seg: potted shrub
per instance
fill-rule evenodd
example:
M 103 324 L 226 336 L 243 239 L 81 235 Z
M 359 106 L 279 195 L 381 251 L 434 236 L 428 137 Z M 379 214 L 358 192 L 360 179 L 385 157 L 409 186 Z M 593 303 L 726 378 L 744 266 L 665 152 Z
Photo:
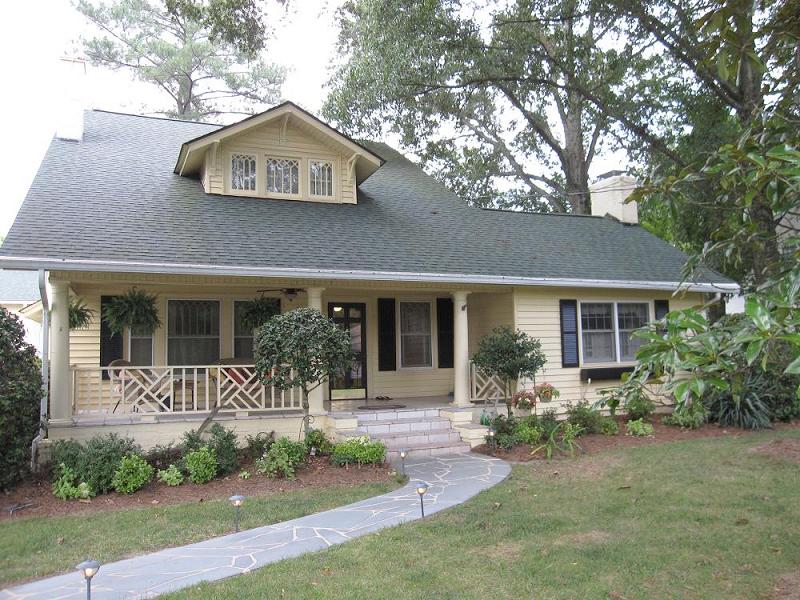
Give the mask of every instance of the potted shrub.
M 535 387 L 535 393 L 539 401 L 544 403 L 552 401 L 560 396 L 560 392 L 550 383 L 545 382 L 540 384 Z

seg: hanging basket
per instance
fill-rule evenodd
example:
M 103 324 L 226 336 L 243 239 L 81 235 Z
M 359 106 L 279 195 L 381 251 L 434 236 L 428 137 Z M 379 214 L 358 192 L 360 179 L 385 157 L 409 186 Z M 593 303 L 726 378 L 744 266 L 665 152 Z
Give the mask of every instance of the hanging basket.
M 276 298 L 264 297 L 262 297 L 244 302 L 241 307 L 240 317 L 242 326 L 247 329 L 255 330 L 263 325 L 276 315 L 280 314 L 280 300 Z
M 155 295 L 150 295 L 143 291 L 133 288 L 124 294 L 114 297 L 104 308 L 102 317 L 113 334 L 121 334 L 127 329 L 136 330 L 145 334 L 151 334 L 161 326 L 156 303 L 157 299 Z

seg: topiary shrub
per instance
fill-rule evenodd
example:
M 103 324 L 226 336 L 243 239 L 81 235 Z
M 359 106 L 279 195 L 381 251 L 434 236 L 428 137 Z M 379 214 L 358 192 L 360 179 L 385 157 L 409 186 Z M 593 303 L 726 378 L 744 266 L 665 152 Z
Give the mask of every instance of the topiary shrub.
M 369 464 L 381 464 L 385 461 L 386 449 L 385 445 L 379 441 L 370 441 L 369 436 L 359 436 L 361 437 L 350 438 L 334 446 L 331 458 L 331 463 L 341 466 L 352 464 L 364 465 Z
M 84 445 L 71 441 L 60 441 L 55 444 L 53 450 L 53 464 L 63 463 L 73 470 L 78 480 L 86 482 L 95 494 L 107 493 L 114 488 L 113 481 L 114 476 L 123 458 L 132 454 L 141 455 L 141 448 L 130 438 L 122 437 L 112 433 L 93 437 Z
M 39 360 L 33 347 L 24 341 L 25 331 L 21 320 L 0 306 L 0 490 L 9 489 L 27 473 L 30 462 L 31 443 L 38 430 L 40 402 L 43 393 Z
M 114 475 L 112 482 L 115 490 L 119 493 L 126 494 L 130 494 L 140 489 L 152 480 L 154 473 L 154 469 L 145 459 L 138 455 L 133 454 L 127 456 L 122 459 Z
M 232 429 L 227 429 L 219 423 L 213 423 L 210 429 L 210 437 L 208 446 L 214 451 L 218 467 L 218 474 L 223 475 L 230 474 L 239 468 L 239 458 L 238 454 L 236 433 Z
M 295 442 L 285 437 L 279 439 L 273 443 L 263 457 L 256 461 L 257 470 L 261 473 L 271 478 L 282 476 L 292 480 L 295 476 L 296 470 L 305 460 L 306 454 L 306 448 L 304 442 Z
M 213 450 L 207 446 L 202 447 L 187 454 L 185 460 L 190 481 L 197 484 L 204 484 L 211 480 L 216 476 L 218 467 L 216 457 Z

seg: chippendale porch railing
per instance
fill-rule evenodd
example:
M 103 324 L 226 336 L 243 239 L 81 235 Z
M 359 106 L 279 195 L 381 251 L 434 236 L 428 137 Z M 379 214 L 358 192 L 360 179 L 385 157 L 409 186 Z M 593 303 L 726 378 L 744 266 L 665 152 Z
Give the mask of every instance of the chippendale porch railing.
M 504 396 L 503 385 L 500 379 L 496 377 L 491 377 L 484 374 L 470 361 L 470 401 L 500 402 L 504 402 Z
M 302 395 L 299 387 L 284 391 L 271 387 L 265 387 L 259 382 L 254 365 L 204 365 L 200 366 L 130 366 L 108 367 L 73 367 L 73 415 L 88 414 L 166 413 L 181 414 L 205 413 L 218 409 L 219 413 L 301 410 Z

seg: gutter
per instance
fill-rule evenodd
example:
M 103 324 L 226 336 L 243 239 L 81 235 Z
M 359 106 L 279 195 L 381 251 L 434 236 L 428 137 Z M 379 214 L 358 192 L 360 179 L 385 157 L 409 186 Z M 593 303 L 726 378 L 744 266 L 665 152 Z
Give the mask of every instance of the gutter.
M 40 402 L 40 413 L 39 432 L 33 440 L 31 446 L 31 472 L 38 472 L 38 454 L 39 446 L 46 437 L 46 428 L 49 392 L 49 322 L 50 312 L 47 291 L 47 278 L 44 269 L 38 269 L 38 281 L 43 313 L 42 324 L 42 351 L 41 370 L 43 390 Z
M 409 272 L 321 269 L 305 269 L 181 263 L 157 263 L 130 261 L 112 261 L 79 259 L 61 260 L 43 257 L 26 257 L 0 256 L 0 267 L 18 269 L 41 269 L 71 271 L 223 276 L 258 277 L 304 279 L 326 279 L 348 281 L 394 281 L 462 285 L 477 284 L 517 286 L 590 287 L 600 287 L 620 289 L 641 289 L 719 293 L 735 293 L 739 291 L 739 285 L 735 283 L 644 281 L 638 280 L 613 280 L 574 278 L 526 277 L 473 274 L 452 274 Z

